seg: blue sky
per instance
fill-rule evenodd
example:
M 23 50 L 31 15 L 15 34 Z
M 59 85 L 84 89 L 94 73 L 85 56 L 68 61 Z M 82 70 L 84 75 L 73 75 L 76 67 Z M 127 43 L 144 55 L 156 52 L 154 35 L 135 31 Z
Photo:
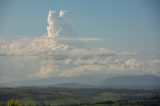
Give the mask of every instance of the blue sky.
M 106 76 L 119 75 L 134 75 L 151 74 L 160 76 L 160 50 L 159 46 L 160 36 L 160 4 L 159 0 L 1 0 L 0 3 L 0 83 L 13 81 L 38 78 L 61 77 L 73 77 L 89 75 L 93 76 L 102 75 Z M 56 21 L 53 20 L 56 14 L 48 10 L 56 10 L 58 15 L 60 10 L 68 11 L 63 18 L 58 16 Z M 54 30 L 53 22 L 62 27 L 62 31 L 57 37 Z M 97 38 L 102 40 L 96 41 L 80 41 L 73 39 L 76 38 Z M 58 38 L 72 38 L 72 40 L 65 41 L 61 40 L 55 40 Z M 47 24 L 48 26 L 48 38 L 47 35 Z M 23 37 L 25 39 L 19 39 Z M 48 18 L 48 24 L 47 21 L 47 16 Z
M 80 36 L 95 37 L 103 39 L 101 42 L 88 42 L 83 43 L 83 46 L 98 47 L 102 47 L 111 48 L 115 50 L 140 51 L 158 51 L 160 50 L 158 46 L 160 38 L 160 22 L 159 24 L 160 15 L 159 10 L 160 10 L 159 6 L 160 2 L 157 0 L 40 0 L 36 1 L 30 0 L 1 0 L 0 7 L 0 37 L 7 38 L 14 38 L 20 36 L 32 37 L 33 36 L 41 36 L 46 34 L 47 19 L 46 19 L 49 9 L 58 11 L 61 10 L 68 10 L 71 22 L 73 28 L 73 32 L 74 32 L 72 36 Z M 81 45 L 82 43 L 78 44 Z

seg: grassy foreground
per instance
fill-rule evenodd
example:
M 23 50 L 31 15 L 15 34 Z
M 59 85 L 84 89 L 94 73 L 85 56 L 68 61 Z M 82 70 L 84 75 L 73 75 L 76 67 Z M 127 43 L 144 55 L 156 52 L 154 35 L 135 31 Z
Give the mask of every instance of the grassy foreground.
M 160 104 L 160 90 L 139 90 L 119 89 L 81 89 L 61 88 L 56 88 L 48 87 L 50 88 L 36 87 L 21 87 L 17 88 L 0 88 L 0 105 L 3 106 L 136 106 L 159 106 Z

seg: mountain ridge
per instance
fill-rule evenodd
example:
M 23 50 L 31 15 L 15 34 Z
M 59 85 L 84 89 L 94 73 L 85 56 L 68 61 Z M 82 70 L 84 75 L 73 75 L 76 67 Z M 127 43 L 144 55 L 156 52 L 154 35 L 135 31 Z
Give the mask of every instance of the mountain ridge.
M 102 81 L 101 85 L 103 85 L 105 87 L 111 87 L 118 88 L 116 87 L 127 88 L 145 88 L 143 87 L 150 88 L 160 88 L 160 78 L 159 76 L 151 75 L 129 75 L 127 76 L 117 76 L 105 79 L 106 80 Z
M 52 87 L 69 88 L 117 88 L 115 89 L 123 88 L 138 89 L 136 88 L 145 89 L 155 89 L 160 88 L 160 83 L 159 85 L 160 79 L 160 77 L 159 76 L 151 75 L 126 75 L 122 76 L 115 76 L 108 78 L 107 78 L 103 80 L 102 79 L 96 82 L 94 83 L 96 84 L 90 83 L 90 80 L 98 80 L 93 78 L 95 77 L 85 77 L 81 79 L 77 78 L 57 78 L 40 79 L 34 80 L 29 80 L 17 81 L 8 83 L 0 84 L 2 88 L 3 87 L 21 87 L 25 86 L 48 87 Z

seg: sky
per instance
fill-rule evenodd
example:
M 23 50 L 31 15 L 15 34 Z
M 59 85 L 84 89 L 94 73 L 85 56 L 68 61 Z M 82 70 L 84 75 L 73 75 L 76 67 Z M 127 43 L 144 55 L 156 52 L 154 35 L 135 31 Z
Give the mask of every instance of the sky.
M 22 1 L 16 0 L 12 1 L 8 0 L 2 0 L 0 4 L 0 15 L 1 13 L 0 20 L 0 37 L 11 37 L 13 38 L 19 36 L 40 36 L 46 33 L 46 18 L 47 14 L 50 9 L 57 11 L 62 10 L 69 10 L 70 20 L 73 28 L 71 32 L 66 32 L 69 33 L 65 36 L 73 35 L 71 36 L 94 36 L 103 39 L 103 42 L 99 42 L 94 46 L 102 46 L 110 48 L 114 48 L 115 50 L 119 50 L 140 51 L 144 51 L 149 49 L 153 51 L 159 51 L 159 39 L 160 29 L 159 23 L 160 15 L 159 11 L 160 7 L 159 6 L 160 2 L 157 0 L 125 0 L 121 1 L 117 0 L 94 0 L 90 1 L 82 0 L 74 1 L 76 0 L 41 0 L 37 1 L 27 0 L 20 0 Z
M 158 67 L 160 63 L 159 59 L 160 53 L 159 43 L 160 39 L 160 4 L 159 0 L 40 0 L 36 1 L 30 0 L 0 0 L 0 41 L 1 47 L 0 51 L 1 55 L 0 64 L 0 73 L 4 76 L 10 76 L 8 82 L 12 80 L 20 80 L 23 78 L 29 79 L 34 76 L 34 77 L 42 75 L 40 78 L 45 77 L 49 77 L 49 74 L 52 73 L 55 64 L 60 61 L 54 57 L 65 58 L 62 60 L 66 65 L 57 66 L 57 70 L 62 70 L 54 73 L 56 73 L 56 75 L 69 77 L 73 75 L 77 76 L 85 74 L 85 70 L 93 70 L 95 74 L 98 70 L 104 70 L 99 74 L 103 74 L 105 70 L 110 70 L 112 74 L 117 72 L 112 71 L 120 69 L 128 73 L 128 70 L 143 70 L 142 73 L 147 69 L 140 67 L 148 66 L 147 71 L 156 71 L 151 74 L 156 74 L 160 71 Z M 47 35 L 47 18 L 49 9 L 57 12 L 54 17 L 59 32 L 58 38 L 62 40 L 61 43 L 56 43 L 53 47 L 53 41 L 46 41 L 42 38 Z M 59 17 L 58 14 L 62 9 L 65 13 L 65 17 Z M 27 69 L 25 68 L 35 61 L 41 61 L 37 64 L 33 63 L 31 68 Z M 34 46 L 36 45 L 40 45 L 45 42 L 49 42 L 44 47 Z M 29 55 L 35 55 L 34 53 L 38 54 L 37 57 L 32 57 L 28 58 Z M 7 82 L 6 79 L 1 77 L 0 82 Z M 7 74 L 12 68 L 14 75 Z M 62 71 L 65 67 L 71 67 L 66 71 Z M 38 43 L 32 43 L 33 39 L 40 42 Z M 26 39 L 24 42 L 21 40 L 16 40 L 21 38 Z M 17 55 L 26 55 L 23 57 L 17 57 Z M 94 57 L 94 61 L 89 55 L 89 54 Z M 48 59 L 51 54 L 53 59 Z M 66 66 L 67 62 L 68 63 L 73 65 Z M 87 66 L 87 64 L 92 64 L 94 66 Z M 57 54 L 53 54 L 54 50 L 55 49 Z M 21 45 L 25 50 L 20 49 Z M 15 70 L 13 67 L 13 62 L 15 65 Z M 70 51 L 74 54 L 69 55 Z M 77 54 L 81 55 L 77 58 Z M 103 67 L 107 64 L 107 68 Z M 87 74 L 92 72 L 88 71 Z M 28 40 L 28 39 L 32 39 L 32 41 Z M 25 72 L 21 71 L 25 69 Z M 65 51 L 65 53 L 60 53 Z M 102 57 L 104 56 L 106 60 Z

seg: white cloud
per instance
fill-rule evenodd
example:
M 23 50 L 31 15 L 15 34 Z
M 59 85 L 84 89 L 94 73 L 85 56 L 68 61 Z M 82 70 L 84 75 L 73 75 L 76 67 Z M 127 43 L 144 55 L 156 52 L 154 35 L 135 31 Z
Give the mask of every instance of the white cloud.
M 83 60 L 75 60 L 75 63 L 73 62 L 76 66 L 72 68 L 70 68 L 60 73 L 59 76 L 71 77 L 87 75 L 92 74 L 96 75 L 97 74 L 122 74 L 120 75 L 127 74 L 132 74 L 136 75 L 143 74 L 150 74 L 159 75 L 160 71 L 160 65 L 159 61 L 156 60 L 156 63 L 155 60 L 151 62 L 145 61 L 135 59 L 131 58 L 133 59 L 123 60 L 117 60 L 119 59 L 113 60 L 115 59 L 111 60 L 110 58 L 110 61 L 98 59 L 96 60 L 97 59 Z M 71 61 L 70 59 L 69 61 Z
M 43 38 L 38 38 L 30 40 L 31 39 L 12 41 L 14 42 L 8 42 L 4 44 L 0 45 L 0 55 L 3 56 L 7 57 L 9 56 L 14 57 L 18 56 L 20 57 L 22 61 L 18 61 L 14 63 L 17 68 L 17 70 L 26 70 L 27 72 L 27 69 L 21 69 L 31 62 L 32 61 L 39 60 L 37 63 L 33 63 L 33 67 L 35 65 L 41 67 L 40 69 L 30 71 L 30 76 L 37 78 L 42 78 L 59 75 L 61 76 L 72 77 L 80 75 L 101 73 L 104 74 L 110 73 L 115 74 L 127 73 L 134 74 L 142 73 L 157 74 L 159 75 L 160 70 L 160 60 L 141 60 L 136 57 L 138 57 L 137 53 L 125 52 L 117 52 L 110 49 L 104 48 L 91 49 L 81 48 L 77 48 L 67 45 L 58 42 L 53 39 L 42 37 Z M 45 65 L 47 64 L 42 62 L 45 61 L 53 61 L 55 62 L 50 65 Z M 67 71 L 64 71 L 67 69 L 60 68 L 64 66 L 64 65 L 68 65 Z M 54 69 L 53 65 L 58 65 L 58 68 Z M 17 58 L 10 58 L 10 60 L 17 60 Z M 27 59 L 21 57 L 25 57 L 27 58 L 31 57 L 33 58 Z M 6 68 L 2 70 L 10 70 L 5 67 Z M 2 62 L 5 60 L 0 60 Z M 23 61 L 24 63 L 19 63 Z M 72 67 L 69 66 L 72 65 Z
M 68 77 L 72 77 L 84 75 L 96 73 L 98 73 L 99 69 L 100 71 L 102 67 L 98 65 L 85 65 L 83 66 L 79 66 L 72 68 L 69 69 L 59 74 L 58 76 Z
M 102 39 L 94 37 L 78 37 L 80 38 L 76 37 L 72 38 L 74 37 L 70 38 L 72 37 L 68 38 L 70 37 L 64 38 L 66 37 L 61 37 L 58 39 L 63 40 L 76 41 L 87 41 L 85 42 L 90 41 L 101 41 Z
M 57 34 L 59 30 L 56 30 L 54 23 L 53 17 L 53 13 L 54 12 L 50 11 L 48 17 L 48 36 L 37 38 L 29 39 L 25 38 L 17 40 L 9 41 L 4 39 L 0 39 L 0 81 L 2 77 L 6 76 L 6 78 L 10 76 L 9 73 L 13 74 L 12 78 L 17 78 L 17 76 L 31 76 L 28 78 L 46 78 L 52 76 L 60 76 L 71 77 L 85 75 L 101 73 L 102 74 L 109 74 L 107 73 L 116 74 L 128 73 L 131 74 L 139 74 L 139 73 L 143 74 L 147 73 L 160 75 L 160 60 L 140 60 L 138 52 L 129 52 L 127 51 L 117 52 L 111 49 L 103 48 L 92 49 L 82 48 L 77 48 L 70 45 L 64 44 L 59 42 L 59 39 L 62 40 L 97 41 L 99 41 L 102 39 L 96 38 L 59 38 Z
M 42 66 L 38 72 L 34 74 L 30 74 L 29 76 L 31 77 L 38 78 L 48 78 L 55 70 L 54 66 L 50 64 L 49 64 L 45 66 Z
M 42 37 L 43 38 L 38 38 L 31 40 L 30 39 L 14 41 L 12 42 L 8 42 L 2 45 L 0 45 L 0 55 L 3 56 L 11 56 L 13 57 L 20 56 L 21 60 L 25 59 L 25 64 L 23 63 L 20 64 L 21 61 L 18 61 L 14 63 L 18 71 L 18 69 L 23 70 L 22 68 L 31 61 L 35 59 L 39 60 L 40 61 L 32 65 L 39 64 L 38 66 L 41 67 L 38 72 L 32 70 L 32 72 L 30 76 L 34 77 L 41 78 L 49 77 L 55 75 L 67 76 L 68 77 L 81 75 L 88 74 L 100 73 L 104 74 L 111 73 L 142 73 L 159 74 L 160 70 L 160 64 L 159 60 L 141 60 L 135 57 L 138 55 L 136 53 L 124 52 L 116 52 L 110 49 L 103 48 L 91 49 L 81 48 L 77 48 L 67 45 L 65 45 L 61 43 L 55 42 L 54 39 L 50 39 Z M 53 61 L 51 60 L 56 61 L 51 65 L 58 65 L 58 67 L 63 67 L 63 63 L 65 65 L 71 65 L 75 67 L 70 67 L 69 66 L 67 70 L 71 70 L 69 71 L 62 71 L 66 69 L 57 69 L 55 70 L 60 71 L 55 73 L 55 71 L 54 66 L 42 64 L 44 60 L 45 61 Z M 17 58 L 12 58 L 13 61 L 17 60 Z M 31 58 L 27 60 L 27 59 L 21 57 Z M 7 67 L 5 67 L 6 69 L 2 69 L 6 71 Z M 5 60 L 0 60 L 1 62 Z
M 61 10 L 59 14 L 59 18 L 60 16 L 61 18 L 65 16 L 65 14 L 69 11 L 65 10 Z

